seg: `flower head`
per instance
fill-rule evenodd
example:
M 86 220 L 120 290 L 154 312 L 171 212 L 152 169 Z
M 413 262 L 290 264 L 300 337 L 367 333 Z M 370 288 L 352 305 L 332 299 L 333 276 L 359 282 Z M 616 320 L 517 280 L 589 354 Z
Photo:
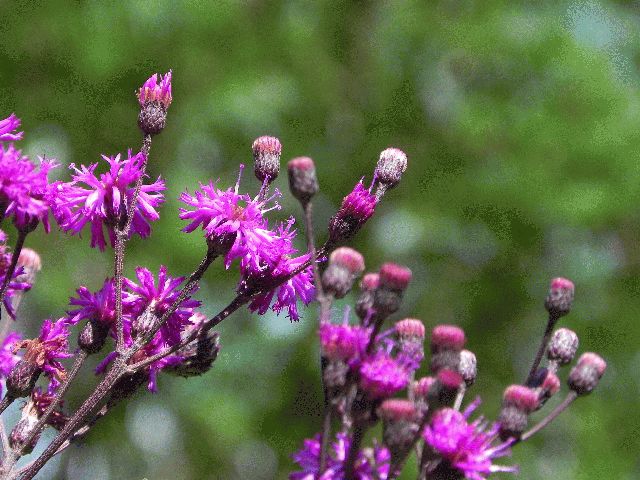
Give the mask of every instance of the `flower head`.
M 201 225 L 209 242 L 214 242 L 225 254 L 225 267 L 229 268 L 234 259 L 241 259 L 242 264 L 257 271 L 263 258 L 271 256 L 271 260 L 277 260 L 277 255 L 271 255 L 279 239 L 275 233 L 268 228 L 268 223 L 263 214 L 275 209 L 279 209 L 280 205 L 275 201 L 272 206 L 268 205 L 280 196 L 279 191 L 266 200 L 259 197 L 253 199 L 247 194 L 238 194 L 240 175 L 235 187 L 221 190 L 212 182 L 202 186 L 191 195 L 186 192 L 181 194 L 180 200 L 192 209 L 180 208 L 180 219 L 191 221 L 182 231 L 191 232 Z
M 345 324 L 334 324 L 327 322 L 321 323 L 319 331 L 322 354 L 327 358 L 333 360 L 352 361 L 361 357 L 364 353 L 369 342 L 370 330 L 360 326 L 356 326 Z
M 497 458 L 510 454 L 510 446 L 513 440 L 493 445 L 498 436 L 499 426 L 495 424 L 488 428 L 482 418 L 468 424 L 468 419 L 479 404 L 479 400 L 474 402 L 462 413 L 450 408 L 444 408 L 436 412 L 424 433 L 424 439 L 447 463 L 447 467 L 451 468 L 469 480 L 483 480 L 495 472 L 517 472 L 517 467 L 510 467 L 494 465 L 492 461 Z
M 409 374 L 406 368 L 400 363 L 384 352 L 379 352 L 369 358 L 365 359 L 360 367 L 360 385 L 365 392 L 374 399 L 390 397 L 407 386 L 409 382 Z
M 294 460 L 303 470 L 289 474 L 289 480 L 336 480 L 344 478 L 344 465 L 350 446 L 350 439 L 345 433 L 338 433 L 329 453 L 325 472 L 321 476 L 319 471 L 320 457 L 320 445 L 321 435 L 317 435 L 312 439 L 305 440 L 303 448 L 292 456 Z M 364 449 L 359 452 L 355 462 L 354 472 L 356 480 L 387 480 L 389 472 L 390 453 L 387 448 L 376 445 L 371 449 Z
M 115 157 L 102 157 L 109 165 L 108 171 L 96 177 L 97 163 L 87 167 L 83 165 L 78 169 L 73 163 L 70 167 L 76 172 L 71 183 L 56 183 L 52 200 L 54 214 L 61 228 L 72 234 L 78 234 L 87 223 L 91 223 L 91 247 L 97 247 L 104 251 L 106 244 L 103 227 L 106 227 L 112 246 L 115 240 L 115 228 L 123 226 L 126 219 L 126 210 L 133 198 L 136 183 L 144 174 L 144 156 L 141 152 L 132 156 L 129 150 L 127 159 L 121 160 L 120 153 Z M 164 200 L 161 191 L 165 189 L 164 181 L 159 178 L 152 184 L 142 184 L 134 210 L 130 235 L 135 233 L 144 238 L 149 236 L 151 229 L 149 223 L 158 219 L 159 215 L 156 209 Z
M 161 318 L 169 309 L 172 304 L 180 295 L 180 286 L 185 279 L 181 277 L 172 277 L 168 275 L 166 266 L 162 265 L 158 271 L 157 282 L 153 273 L 144 267 L 137 267 L 136 274 L 139 284 L 125 278 L 125 287 L 127 291 L 126 300 L 131 305 L 133 326 L 134 330 L 144 329 L 146 325 L 139 325 L 135 322 L 145 322 L 146 313 L 153 315 L 153 322 Z M 160 328 L 161 340 L 166 344 L 177 343 L 185 326 L 190 324 L 190 318 L 194 312 L 194 308 L 199 306 L 200 302 L 187 297 L 169 317 L 164 325 Z
M 23 132 L 13 133 L 20 125 L 20 120 L 15 114 L 11 114 L 10 116 L 0 121 L 0 141 L 17 141 L 22 139 Z
M 20 356 L 16 355 L 13 350 L 15 344 L 20 341 L 21 335 L 17 332 L 10 332 L 4 339 L 0 348 L 0 378 L 6 378 L 20 359 Z
M 329 227 L 329 234 L 332 241 L 337 242 L 350 238 L 359 230 L 374 213 L 377 201 L 375 196 L 368 191 L 361 181 L 355 186 L 353 191 L 344 198 L 341 206 L 336 214 L 332 217 Z
M 11 144 L 6 147 L 0 144 L 0 210 L 5 217 L 12 216 L 15 224 L 18 228 L 30 230 L 36 227 L 38 222 L 42 222 L 47 232 L 49 231 L 48 216 L 49 205 L 46 197 L 51 189 L 48 180 L 48 172 L 58 165 L 54 162 L 41 159 L 39 169 L 26 157 Z
M 23 359 L 43 370 L 45 374 L 51 378 L 51 382 L 55 385 L 66 377 L 66 373 L 63 366 L 58 360 L 73 356 L 68 351 L 69 324 L 67 318 L 62 318 L 54 322 L 49 319 L 44 320 L 39 337 L 34 339 L 24 340 L 14 343 L 13 350 L 14 353 L 21 349 L 26 349 Z
M 140 104 L 142 106 L 149 102 L 157 102 L 167 109 L 170 105 L 172 101 L 171 82 L 172 72 L 170 71 L 164 75 L 154 74 L 144 83 L 137 93 L 137 97 Z

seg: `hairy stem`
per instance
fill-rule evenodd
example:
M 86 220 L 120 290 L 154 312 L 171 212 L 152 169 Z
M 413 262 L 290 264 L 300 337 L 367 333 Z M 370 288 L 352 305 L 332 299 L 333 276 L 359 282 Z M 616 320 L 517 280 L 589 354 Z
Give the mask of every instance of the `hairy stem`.
M 117 230 L 116 233 L 114 267 L 114 272 L 116 295 L 115 301 L 116 319 L 116 351 L 120 355 L 124 349 L 123 316 L 122 298 L 124 259 L 125 247 L 125 238 L 123 232 Z
M 547 346 L 553 330 L 553 328 L 558 319 L 556 316 L 550 314 L 548 320 L 542 340 L 537 352 L 530 370 L 524 385 L 529 385 L 533 380 L 535 376 Z
M 528 431 L 522 434 L 518 442 L 522 442 L 527 440 L 535 434 L 544 428 L 549 424 L 567 408 L 577 397 L 576 391 L 570 391 L 562 402 L 556 406 L 554 410 L 549 413 L 546 417 Z
M 6 394 L 0 403 L 0 414 L 1 414 L 12 404 L 15 399 L 15 397 L 11 397 L 7 394 Z

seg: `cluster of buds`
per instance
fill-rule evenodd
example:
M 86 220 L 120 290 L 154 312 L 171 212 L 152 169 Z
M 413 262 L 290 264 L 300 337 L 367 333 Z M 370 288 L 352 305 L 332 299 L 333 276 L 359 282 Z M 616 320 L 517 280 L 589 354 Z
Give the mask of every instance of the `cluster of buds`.
M 429 369 L 432 375 L 413 380 L 424 356 L 425 326 L 419 319 L 409 318 L 397 321 L 391 330 L 380 329 L 380 325 L 399 308 L 403 293 L 411 278 L 410 270 L 400 265 L 384 264 L 377 273 L 367 273 L 361 281 L 361 291 L 356 301 L 357 323 L 351 323 L 346 313 L 340 325 L 322 321 L 320 328 L 323 378 L 328 404 L 323 431 L 312 440 L 307 440 L 304 449 L 293 456 L 304 470 L 293 473 L 289 478 L 324 478 L 328 471 L 337 475 L 329 478 L 398 478 L 411 452 L 418 453 L 419 479 L 484 479 L 496 472 L 517 472 L 517 467 L 494 464 L 494 460 L 509 454 L 512 446 L 527 439 L 547 425 L 577 397 L 591 393 L 606 370 L 606 363 L 595 353 L 584 353 L 568 375 L 568 399 L 527 431 L 530 416 L 542 408 L 546 401 L 560 391 L 559 368 L 572 362 L 578 347 L 578 337 L 573 331 L 562 327 L 544 338 L 542 350 L 549 360 L 543 368 L 534 360 L 535 375 L 523 385 L 513 384 L 504 391 L 502 409 L 495 423 L 468 420 L 480 403 L 478 398 L 462 409 L 465 396 L 476 380 L 478 370 L 475 353 L 465 349 L 466 337 L 463 329 L 454 325 L 437 325 L 431 329 Z M 573 296 L 573 284 L 566 279 L 553 279 L 546 305 L 552 323 L 569 313 Z M 376 445 L 378 462 L 364 454 L 367 450 L 362 444 L 365 431 L 382 421 L 382 437 Z M 342 421 L 336 437 L 348 445 L 339 462 L 329 460 L 337 451 L 330 452 L 332 418 Z M 353 284 L 353 270 L 345 269 L 342 275 L 331 274 L 335 284 L 341 286 L 340 296 Z M 351 250 L 350 258 L 357 258 Z

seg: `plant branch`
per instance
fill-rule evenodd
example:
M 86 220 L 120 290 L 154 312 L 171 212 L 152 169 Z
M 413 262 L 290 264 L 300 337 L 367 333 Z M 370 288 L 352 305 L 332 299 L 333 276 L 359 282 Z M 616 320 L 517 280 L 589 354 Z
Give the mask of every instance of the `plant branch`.
M 9 285 L 15 272 L 20 253 L 22 250 L 28 231 L 22 230 L 18 230 L 18 235 L 15 246 L 13 250 L 10 263 L 8 268 L 5 274 L 3 282 L 0 288 L 0 303 L 4 303 L 5 296 Z M 0 317 L 1 315 L 1 308 L 0 310 Z
M 529 385 L 533 380 L 535 376 L 547 346 L 553 330 L 553 328 L 559 317 L 549 314 L 548 320 L 542 340 L 537 352 L 530 370 L 524 385 Z
M 571 390 L 567 395 L 563 401 L 555 407 L 553 411 L 549 413 L 546 417 L 528 431 L 521 435 L 517 442 L 522 442 L 527 440 L 535 434 L 544 428 L 549 424 L 567 408 L 577 397 L 576 391 Z

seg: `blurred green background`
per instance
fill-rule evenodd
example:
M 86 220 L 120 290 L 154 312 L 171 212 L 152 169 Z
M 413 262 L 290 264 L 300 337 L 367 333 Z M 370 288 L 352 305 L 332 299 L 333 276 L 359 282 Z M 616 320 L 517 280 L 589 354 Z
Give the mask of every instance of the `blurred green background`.
M 22 146 L 29 155 L 48 154 L 64 164 L 97 162 L 100 153 L 113 154 L 140 147 L 135 91 L 151 73 L 173 69 L 173 100 L 166 129 L 152 144 L 150 173 L 167 179 L 168 199 L 150 241 L 132 240 L 127 253 L 127 273 L 140 264 L 155 270 L 164 262 L 174 275 L 189 273 L 205 252 L 201 233 L 183 234 L 177 214 L 179 192 L 213 178 L 233 185 L 240 162 L 251 163 L 250 142 L 260 134 L 277 135 L 283 142 L 283 161 L 302 154 L 315 158 L 322 190 L 316 202 L 316 229 L 324 235 L 326 221 L 361 175 L 370 178 L 378 153 L 389 145 L 406 150 L 411 165 L 399 188 L 392 191 L 354 243 L 374 270 L 386 259 L 410 265 L 415 279 L 398 318 L 410 315 L 423 319 L 428 326 L 453 321 L 467 330 L 469 347 L 478 355 L 480 375 L 472 395 L 482 395 L 486 416 L 496 418 L 503 388 L 524 378 L 546 320 L 542 305 L 550 277 L 564 275 L 577 284 L 575 310 L 561 322 L 579 333 L 582 351 L 600 351 L 610 364 L 598 391 L 579 401 L 535 440 L 517 448 L 510 462 L 520 464 L 522 479 L 640 479 L 640 352 L 640 251 L 638 247 L 640 180 L 640 2 L 509 2 L 503 1 L 319 2 L 205 1 L 73 2 L 53 1 L 24 3 L 0 1 L 0 118 L 16 111 L 26 133 Z M 145 392 L 101 422 L 80 448 L 72 448 L 38 478 L 79 479 L 283 479 L 293 466 L 288 456 L 319 428 L 320 398 L 315 308 L 310 308 L 298 325 L 272 315 L 257 318 L 243 311 L 221 324 L 222 352 L 210 374 L 189 381 L 161 375 L 157 396 Z M 97 289 L 111 270 L 111 256 L 88 248 L 89 239 L 37 232 L 27 242 L 42 254 L 44 266 L 18 325 L 32 332 L 43 318 L 62 316 L 68 298 L 81 283 Z M 207 275 L 198 296 L 212 315 L 231 298 L 237 275 L 216 265 Z M 74 408 L 95 382 L 89 371 L 67 402 Z M 277 219 L 301 212 L 288 195 Z M 259 187 L 249 171 L 242 186 L 252 193 Z M 276 182 L 287 191 L 285 175 Z M 62 167 L 57 177 L 69 178 Z

